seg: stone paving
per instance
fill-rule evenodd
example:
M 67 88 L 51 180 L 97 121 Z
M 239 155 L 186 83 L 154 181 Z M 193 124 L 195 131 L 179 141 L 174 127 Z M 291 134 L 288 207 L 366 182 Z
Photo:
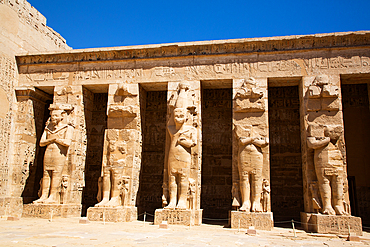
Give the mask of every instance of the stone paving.
M 187 247 L 224 246 L 315 246 L 370 246 L 370 233 L 365 231 L 359 242 L 352 241 L 348 241 L 342 236 L 329 235 L 309 234 L 301 230 L 296 230 L 296 238 L 292 229 L 276 227 L 271 231 L 265 231 L 259 230 L 255 236 L 247 235 L 245 230 L 225 228 L 219 225 L 209 225 L 205 224 L 189 228 L 185 226 L 169 226 L 168 229 L 160 229 L 158 226 L 148 222 L 139 221 L 124 223 L 115 223 L 91 222 L 87 224 L 78 223 L 81 218 L 58 218 L 51 221 L 46 219 L 26 218 L 22 218 L 13 222 L 3 218 L 0 221 L 0 246 L 55 246 L 60 247 L 71 246 L 162 246 L 170 247 L 175 246 Z

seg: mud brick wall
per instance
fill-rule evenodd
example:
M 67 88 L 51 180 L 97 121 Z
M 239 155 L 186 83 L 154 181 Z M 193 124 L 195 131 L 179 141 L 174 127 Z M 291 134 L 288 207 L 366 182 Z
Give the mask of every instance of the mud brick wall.
M 103 151 L 104 136 L 104 132 L 107 127 L 107 114 L 106 116 L 107 109 L 108 93 L 93 93 L 84 88 L 84 98 L 85 108 L 84 106 L 87 134 L 87 149 L 86 154 L 85 177 L 85 186 L 83 192 L 83 197 L 82 201 L 83 207 L 83 215 L 88 207 L 94 206 L 97 202 L 96 198 L 98 190 L 98 179 L 101 175 L 101 167 Z
M 207 218 L 220 219 L 228 218 L 228 212 L 231 208 L 232 197 L 231 193 L 232 185 L 232 89 L 204 89 L 202 95 L 202 120 L 203 138 L 202 142 L 203 148 L 202 155 L 202 183 L 201 206 L 203 210 L 203 217 Z
M 369 167 L 370 154 L 368 150 L 370 145 L 370 132 L 369 128 L 370 124 L 370 120 L 368 88 L 368 84 L 341 84 L 343 111 L 347 159 L 349 182 L 354 180 L 354 184 L 350 184 L 350 193 L 352 215 L 359 216 L 362 218 L 363 224 L 369 226 L 370 224 L 370 215 L 367 213 L 370 206 L 370 183 L 368 177 L 370 173 L 370 165 Z
M 300 212 L 304 212 L 303 197 L 302 166 L 301 154 L 299 102 L 298 86 L 290 86 L 288 87 L 268 87 L 269 109 L 269 118 L 270 154 L 271 188 L 271 194 L 272 210 L 275 220 L 289 220 L 293 219 L 300 220 Z
M 137 202 L 138 214 L 146 212 L 154 215 L 155 209 L 162 207 L 162 192 L 163 174 L 165 155 L 166 125 L 167 103 L 167 91 L 152 91 L 146 92 L 143 89 L 140 93 L 141 100 L 143 100 L 142 109 L 144 111 L 142 120 L 143 130 L 142 162 L 141 167 L 139 190 Z

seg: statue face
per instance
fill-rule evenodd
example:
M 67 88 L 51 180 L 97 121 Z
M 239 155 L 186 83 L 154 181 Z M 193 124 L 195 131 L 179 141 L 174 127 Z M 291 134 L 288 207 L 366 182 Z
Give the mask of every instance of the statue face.
M 63 120 L 62 111 L 60 110 L 53 110 L 51 113 L 51 117 L 50 119 L 53 124 L 56 125 Z
M 183 108 L 176 108 L 174 111 L 174 117 L 175 123 L 182 124 L 184 123 L 186 119 L 185 116 L 185 109 Z

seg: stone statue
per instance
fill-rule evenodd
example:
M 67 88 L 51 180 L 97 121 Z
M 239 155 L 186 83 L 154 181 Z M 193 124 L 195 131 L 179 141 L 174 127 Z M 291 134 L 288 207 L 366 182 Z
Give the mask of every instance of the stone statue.
M 238 162 L 238 167 L 240 179 L 241 205 L 242 204 L 239 210 L 243 211 L 262 212 L 261 201 L 262 186 L 263 154 L 261 148 L 268 145 L 268 138 L 262 137 L 252 132 L 252 126 L 247 126 L 247 129 L 240 126 L 235 126 L 235 130 L 237 138 L 239 143 Z
M 172 98 L 170 100 L 170 111 L 172 111 L 167 125 L 168 132 L 171 139 L 168 154 L 169 193 L 169 203 L 165 208 L 175 209 L 173 208 L 183 209 L 187 208 L 188 191 L 189 189 L 190 168 L 192 159 L 191 154 L 191 147 L 195 146 L 197 142 L 197 130 L 194 126 L 190 118 L 190 111 L 195 109 L 191 97 L 188 84 L 180 83 L 177 94 Z
M 254 78 L 250 77 L 244 81 L 240 88 L 237 89 L 234 97 L 235 103 L 235 112 L 255 112 L 264 111 L 265 107 L 264 101 L 263 98 L 263 91 L 259 88 L 257 86 L 256 82 Z
M 69 147 L 71 144 L 73 133 L 73 127 L 67 123 L 67 112 L 72 110 L 72 106 L 64 104 L 56 104 L 50 106 L 51 114 L 50 120 L 48 122 L 40 141 L 40 146 L 46 146 L 46 149 L 44 157 L 44 169 L 42 185 L 41 197 L 33 202 L 34 203 L 54 204 L 59 203 L 59 192 L 62 179 L 62 175 L 66 162 Z
M 263 179 L 262 190 L 262 204 L 263 212 L 268 212 L 269 208 L 270 198 L 270 188 L 269 181 L 267 179 Z
M 103 168 L 102 191 L 102 200 L 94 206 L 101 207 L 113 207 L 122 206 L 121 197 L 122 175 L 125 164 L 126 155 L 126 151 L 127 147 L 125 142 L 118 140 L 118 133 L 116 137 L 117 139 L 111 138 L 108 133 L 107 138 L 109 142 L 108 147 L 108 156 L 109 158 L 106 165 Z
M 61 204 L 65 204 L 67 201 L 67 193 L 69 180 L 69 176 L 67 175 L 63 175 L 62 178 L 61 186 L 60 197 L 60 202 Z
M 196 180 L 191 178 L 189 178 L 189 190 L 188 194 L 189 193 L 188 197 L 189 201 L 189 208 L 191 209 L 195 209 L 196 190 Z
M 309 148 L 314 149 L 314 164 L 320 193 L 322 202 L 322 213 L 330 215 L 345 215 L 347 214 L 344 208 L 343 195 L 344 191 L 343 186 L 343 180 L 344 168 L 343 157 L 338 145 L 338 141 L 342 134 L 343 130 L 342 126 L 339 125 L 335 126 L 326 126 L 323 128 L 324 132 L 324 136 L 316 136 L 313 132 L 314 125 L 309 125 L 309 131 L 310 132 L 307 142 Z

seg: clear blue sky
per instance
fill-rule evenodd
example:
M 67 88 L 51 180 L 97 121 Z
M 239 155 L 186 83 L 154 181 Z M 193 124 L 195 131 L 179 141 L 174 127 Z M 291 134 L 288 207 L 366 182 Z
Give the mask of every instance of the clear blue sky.
M 266 0 L 222 1 L 218 0 L 208 1 L 196 0 L 179 1 L 156 1 L 138 0 L 134 1 L 120 0 L 116 1 L 78 0 L 50 1 L 44 0 L 27 0 L 47 18 L 47 25 L 51 27 L 66 39 L 68 45 L 74 48 L 86 48 L 120 46 L 194 41 L 294 35 L 349 31 L 370 30 L 370 0 L 340 0 L 276 1 Z

